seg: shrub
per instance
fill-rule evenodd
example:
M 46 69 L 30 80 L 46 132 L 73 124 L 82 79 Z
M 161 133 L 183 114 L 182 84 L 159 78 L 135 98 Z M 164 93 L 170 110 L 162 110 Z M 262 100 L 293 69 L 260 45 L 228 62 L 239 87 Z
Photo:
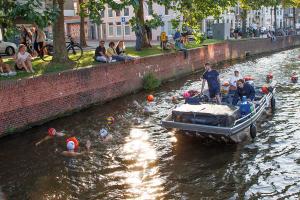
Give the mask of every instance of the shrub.
M 152 73 L 150 73 L 146 74 L 143 78 L 143 88 L 147 90 L 153 90 L 159 87 L 161 83 L 161 81 L 155 77 L 156 76 Z

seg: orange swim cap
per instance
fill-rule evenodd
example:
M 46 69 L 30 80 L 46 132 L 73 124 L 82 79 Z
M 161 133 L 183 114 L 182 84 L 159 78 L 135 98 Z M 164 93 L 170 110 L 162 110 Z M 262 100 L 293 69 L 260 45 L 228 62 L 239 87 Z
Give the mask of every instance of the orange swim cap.
M 147 97 L 147 101 L 150 102 L 154 101 L 154 96 L 152 95 L 148 95 Z

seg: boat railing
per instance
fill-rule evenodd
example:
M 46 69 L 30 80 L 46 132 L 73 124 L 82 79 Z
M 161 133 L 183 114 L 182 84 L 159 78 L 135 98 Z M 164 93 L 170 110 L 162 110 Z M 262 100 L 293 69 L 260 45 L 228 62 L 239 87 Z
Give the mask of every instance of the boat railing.
M 266 96 L 262 98 L 258 103 L 259 106 L 257 107 L 247 115 L 237 120 L 236 119 L 233 125 L 234 127 L 237 123 L 238 124 L 241 122 L 245 121 L 247 119 L 252 117 L 255 112 L 256 114 L 256 110 L 260 110 L 265 103 L 265 102 L 262 101 L 266 101 Z

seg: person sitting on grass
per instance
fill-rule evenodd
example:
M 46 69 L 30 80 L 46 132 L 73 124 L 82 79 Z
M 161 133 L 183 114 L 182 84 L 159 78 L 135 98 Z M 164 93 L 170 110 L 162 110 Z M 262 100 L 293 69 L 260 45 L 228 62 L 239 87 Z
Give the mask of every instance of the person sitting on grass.
M 18 52 L 15 58 L 16 60 L 16 68 L 19 70 L 25 70 L 25 71 L 30 73 L 30 72 L 34 73 L 34 71 L 32 67 L 32 61 L 31 63 L 32 57 L 27 51 L 26 53 L 26 46 L 24 44 L 20 44 L 18 51 Z
M 102 39 L 99 43 L 99 45 L 96 49 L 95 51 L 95 55 L 94 57 L 96 61 L 101 62 L 106 62 L 104 63 L 108 62 L 108 58 L 106 54 L 106 50 L 104 45 L 105 43 Z
M 126 54 L 125 49 L 125 47 L 126 49 L 125 44 L 123 40 L 119 41 L 118 42 L 116 48 L 116 50 L 117 54 L 126 58 L 126 60 L 132 60 L 135 58 L 127 55 Z
M 186 59 L 188 55 L 188 52 L 186 48 L 185 49 L 184 40 L 185 39 L 181 38 L 180 39 L 177 43 L 176 48 L 177 46 L 178 51 L 183 51 L 184 55 L 185 60 Z
M 35 142 L 35 146 L 38 146 L 42 143 L 46 141 L 54 138 L 55 137 L 61 137 L 65 136 L 65 133 L 56 131 L 54 128 L 49 128 L 48 131 L 48 135 L 46 136 L 42 139 L 36 143 Z
M 115 47 L 115 43 L 114 42 L 110 42 L 109 44 L 109 48 L 108 48 L 106 53 L 108 57 L 109 62 L 112 62 L 112 60 L 121 61 L 125 61 L 125 57 L 122 56 L 117 54 Z
M 9 65 L 3 62 L 3 60 L 1 56 L 0 57 L 0 74 L 4 76 L 11 76 L 16 75 L 16 72 L 15 72 L 11 70 Z

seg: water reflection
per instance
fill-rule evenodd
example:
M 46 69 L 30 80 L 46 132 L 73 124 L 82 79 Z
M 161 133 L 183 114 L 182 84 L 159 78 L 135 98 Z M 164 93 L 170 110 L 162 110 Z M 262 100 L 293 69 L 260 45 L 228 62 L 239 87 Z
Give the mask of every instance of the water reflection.
M 125 173 L 125 183 L 127 186 L 125 195 L 126 199 L 159 199 L 162 195 L 163 189 L 162 185 L 163 181 L 159 176 L 159 168 L 156 163 L 157 161 L 157 156 L 156 151 L 152 145 L 149 140 L 149 133 L 145 129 L 135 128 L 131 128 L 129 136 L 125 140 L 126 142 L 122 152 L 124 161 L 127 163 L 127 169 Z

